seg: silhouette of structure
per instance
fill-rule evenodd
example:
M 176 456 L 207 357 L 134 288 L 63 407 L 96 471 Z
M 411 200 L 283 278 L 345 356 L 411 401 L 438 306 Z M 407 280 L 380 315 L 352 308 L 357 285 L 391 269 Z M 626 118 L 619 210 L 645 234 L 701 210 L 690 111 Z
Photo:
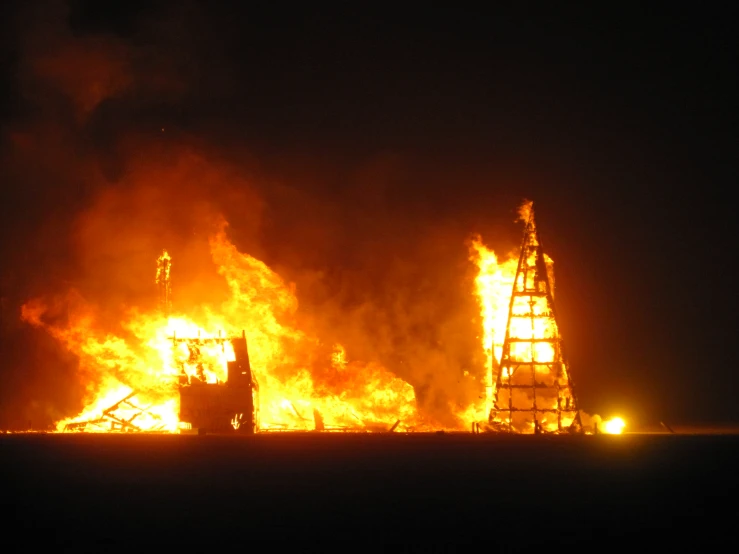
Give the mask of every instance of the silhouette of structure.
M 183 338 L 172 336 L 173 349 L 184 343 L 191 355 L 189 361 L 195 363 L 199 368 L 200 347 L 207 344 L 219 344 L 225 356 L 227 342 L 233 347 L 234 359 L 227 362 L 227 379 L 225 383 L 208 383 L 201 372 L 195 376 L 188 376 L 183 367 L 180 373 L 180 421 L 201 432 L 235 432 L 253 434 L 258 430 L 258 385 L 251 369 L 245 333 L 240 337 L 225 337 L 209 338 L 191 337 Z

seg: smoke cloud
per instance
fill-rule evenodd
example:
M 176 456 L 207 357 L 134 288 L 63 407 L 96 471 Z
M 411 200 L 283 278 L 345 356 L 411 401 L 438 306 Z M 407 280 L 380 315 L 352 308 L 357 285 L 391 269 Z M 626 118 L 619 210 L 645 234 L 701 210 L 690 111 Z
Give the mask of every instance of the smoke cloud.
M 294 285 L 299 303 L 295 326 L 327 345 L 342 343 L 349 359 L 381 364 L 414 386 L 421 411 L 446 424 L 453 424 L 452 406 L 464 407 L 479 396 L 485 358 L 480 345 L 479 309 L 473 294 L 474 271 L 464 242 L 472 232 L 486 230 L 480 209 L 463 220 L 452 215 L 457 200 L 449 188 L 437 185 L 447 179 L 400 150 L 384 147 L 362 156 L 349 156 L 341 149 L 301 148 L 278 132 L 259 134 L 268 119 L 279 127 L 279 113 L 258 117 L 259 106 L 251 105 L 248 90 L 266 86 L 246 78 L 235 80 L 224 45 L 193 5 L 176 14 L 160 8 L 140 12 L 123 28 L 99 27 L 59 1 L 32 8 L 19 8 L 13 15 L 22 28 L 14 37 L 17 53 L 13 98 L 23 109 L 2 131 L 2 165 L 5 177 L 2 246 L 3 349 L 0 427 L 44 427 L 79 410 L 84 388 L 74 359 L 44 331 L 20 319 L 21 306 L 37 297 L 56 307 L 43 317 L 63 319 L 73 297 L 96 309 L 97 322 L 114 333 L 129 308 L 153 309 L 156 304 L 155 260 L 164 247 L 172 254 L 174 302 L 180 312 L 223 301 L 229 291 L 210 259 L 208 240 L 223 218 L 229 223 L 228 234 L 239 250 L 260 259 Z M 516 229 L 501 238 L 505 252 L 517 241 Z M 514 200 L 503 209 L 502 217 L 511 222 Z

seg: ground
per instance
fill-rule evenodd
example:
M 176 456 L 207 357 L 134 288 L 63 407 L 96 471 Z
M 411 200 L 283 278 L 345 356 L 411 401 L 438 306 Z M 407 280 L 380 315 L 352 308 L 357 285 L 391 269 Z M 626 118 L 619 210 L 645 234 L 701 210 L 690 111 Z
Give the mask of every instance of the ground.
M 413 546 L 445 548 L 481 545 L 489 552 L 517 551 L 538 547 L 574 545 L 597 550 L 615 547 L 632 549 L 650 544 L 682 546 L 691 543 L 704 547 L 729 536 L 739 510 L 730 495 L 738 483 L 739 436 L 662 435 L 505 437 L 463 434 L 394 435 L 304 435 L 215 436 L 0 435 L 0 466 L 5 502 L 13 512 L 3 520 L 4 552 L 25 550 L 39 542 L 61 551 L 106 551 L 159 549 L 212 552 L 220 548 L 273 551 L 289 542 L 301 551 L 337 549 L 346 552 Z

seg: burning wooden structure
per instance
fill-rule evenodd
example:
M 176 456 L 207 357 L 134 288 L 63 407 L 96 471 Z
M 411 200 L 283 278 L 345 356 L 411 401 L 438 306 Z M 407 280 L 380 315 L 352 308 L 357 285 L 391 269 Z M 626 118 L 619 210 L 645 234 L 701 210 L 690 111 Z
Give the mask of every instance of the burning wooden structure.
M 222 432 L 235 431 L 252 435 L 258 427 L 258 385 L 251 369 L 245 332 L 239 337 L 209 337 L 178 337 L 174 332 L 171 338 L 173 355 L 181 345 L 186 348 L 188 356 L 178 364 L 180 401 L 179 420 L 182 427 L 205 432 Z M 233 354 L 227 362 L 227 378 L 225 382 L 212 382 L 206 377 L 201 356 L 201 347 L 215 345 L 220 346 L 221 358 L 226 359 L 226 346 Z M 171 258 L 165 249 L 157 261 L 156 282 L 159 294 L 160 311 L 168 318 L 172 307 L 170 274 Z M 191 374 L 185 369 L 186 363 L 195 369 L 195 375 Z
M 258 384 L 251 370 L 245 333 L 241 337 L 221 338 L 184 338 L 172 337 L 173 349 L 182 344 L 186 345 L 196 363 L 200 346 L 213 343 L 220 345 L 224 353 L 227 342 L 233 349 L 233 359 L 227 362 L 227 379 L 225 383 L 208 383 L 201 369 L 199 375 L 191 376 L 182 368 L 180 372 L 180 407 L 179 420 L 184 426 L 204 432 L 223 432 L 236 431 L 240 433 L 253 434 L 258 429 Z
M 187 374 L 184 363 L 180 364 L 178 385 L 180 398 L 179 421 L 182 428 L 203 432 L 237 432 L 252 435 L 258 428 L 258 383 L 251 370 L 245 333 L 238 337 L 221 337 L 211 338 L 171 336 L 173 351 L 184 345 L 191 354 L 188 360 L 201 370 L 194 375 Z M 138 391 L 134 390 L 107 407 L 97 416 L 90 419 L 65 424 L 64 431 L 133 432 L 167 432 L 167 422 L 149 406 L 139 405 Z M 227 380 L 223 382 L 209 382 L 202 367 L 200 356 L 200 347 L 219 344 L 225 358 L 227 344 L 233 352 L 232 358 L 227 361 Z
M 336 344 L 320 388 L 316 386 L 315 376 L 299 367 L 289 367 L 290 380 L 275 374 L 283 357 L 278 356 L 280 337 L 297 335 L 275 324 L 275 299 L 290 308 L 295 299 L 279 277 L 260 261 L 240 253 L 220 235 L 210 243 L 216 260 L 224 259 L 219 267 L 235 296 L 225 315 L 208 321 L 204 328 L 185 317 L 172 315 L 171 258 L 165 250 L 157 260 L 156 281 L 160 313 L 143 315 L 130 326 L 142 347 L 138 353 L 118 337 L 107 335 L 88 338 L 89 328 L 81 327 L 83 334 L 50 328 L 56 336 L 86 353 L 88 363 L 111 371 L 101 372 L 100 395 L 77 417 L 57 423 L 59 430 L 145 432 L 234 432 L 250 434 L 260 431 L 393 432 L 399 428 L 406 431 L 440 431 L 448 427 L 426 422 L 415 412 L 415 391 L 410 385 L 373 363 L 347 362 L 343 346 Z M 520 252 L 501 263 L 477 238 L 470 247 L 479 270 L 475 283 L 482 314 L 482 345 L 488 356 L 489 379 L 485 385 L 485 403 L 475 402 L 456 411 L 457 419 L 477 432 L 555 433 L 584 431 L 555 313 L 552 260 L 544 253 L 530 202 L 521 207 L 525 228 Z M 248 328 L 263 387 L 260 423 L 260 396 L 243 329 L 239 335 L 207 334 L 206 327 L 234 330 Z M 26 318 L 40 326 L 42 310 L 30 305 Z M 268 286 L 270 295 L 255 293 Z M 130 378 L 119 378 L 130 371 Z
M 175 367 L 168 368 L 177 374 L 179 393 L 179 420 L 181 428 L 196 430 L 200 432 L 225 432 L 254 433 L 258 427 L 258 385 L 251 369 L 245 331 L 239 337 L 224 337 L 221 333 L 216 337 L 201 337 L 199 331 L 196 337 L 178 337 L 174 332 L 170 338 L 172 351 L 171 361 Z M 64 426 L 64 431 L 143 432 L 167 432 L 167 422 L 155 412 L 139 404 L 137 390 L 131 390 L 93 418 L 69 423 Z M 172 309 L 170 273 L 172 259 L 165 249 L 157 260 L 156 279 L 159 308 L 163 316 L 169 317 Z M 213 372 L 208 372 L 205 367 L 214 363 L 219 364 L 226 363 L 226 381 L 213 380 Z M 214 350 L 218 351 L 217 360 L 206 360 L 201 350 Z M 188 353 L 184 358 L 176 354 L 183 349 Z M 145 419 L 147 424 L 140 425 Z
M 529 204 L 525 217 L 525 229 L 508 310 L 508 319 L 501 357 L 498 363 L 493 356 L 494 395 L 493 406 L 489 416 L 490 431 L 545 432 L 582 431 L 582 424 L 572 381 L 565 355 L 563 342 L 557 324 L 554 301 L 552 260 L 544 253 L 534 219 L 533 205 Z

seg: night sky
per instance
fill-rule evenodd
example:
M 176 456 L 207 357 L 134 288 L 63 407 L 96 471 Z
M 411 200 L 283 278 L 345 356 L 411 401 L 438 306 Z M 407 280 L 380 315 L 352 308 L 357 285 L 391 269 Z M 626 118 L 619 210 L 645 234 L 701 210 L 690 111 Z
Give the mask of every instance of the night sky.
M 0 426 L 47 425 L 54 416 L 77 409 L 81 390 L 74 378 L 74 361 L 51 338 L 19 321 L 19 307 L 29 299 L 76 287 L 100 304 L 114 286 L 118 303 L 140 301 L 153 276 L 152 263 L 162 243 L 127 240 L 123 228 L 168 229 L 162 237 L 176 246 L 200 231 L 198 213 L 220 211 L 230 222 L 235 243 L 295 282 L 306 322 L 340 339 L 342 315 L 369 301 L 400 352 L 425 351 L 423 344 L 463 351 L 476 338 L 447 335 L 472 301 L 464 296 L 466 237 L 476 232 L 501 255 L 518 246 L 522 225 L 514 223 L 517 205 L 525 198 L 533 199 L 545 251 L 555 260 L 558 310 L 582 409 L 605 416 L 621 414 L 634 423 L 739 421 L 736 268 L 736 218 L 732 191 L 737 183 L 737 50 L 729 14 L 684 12 L 504 12 L 461 10 L 296 11 L 288 6 L 269 12 L 223 3 L 120 2 L 6 2 L 1 9 L 0 99 L 2 359 L 0 367 Z M 397 373 L 392 351 L 368 330 L 353 351 L 366 360 L 375 356 Z M 407 377 L 418 389 L 445 381 L 416 368 Z M 120 271 L 129 262 L 145 277 L 139 287 Z M 162 192 L 155 201 L 140 192 L 143 182 Z M 103 232 L 89 231 L 92 221 L 104 221 Z M 111 213 L 122 219 L 119 235 Z

